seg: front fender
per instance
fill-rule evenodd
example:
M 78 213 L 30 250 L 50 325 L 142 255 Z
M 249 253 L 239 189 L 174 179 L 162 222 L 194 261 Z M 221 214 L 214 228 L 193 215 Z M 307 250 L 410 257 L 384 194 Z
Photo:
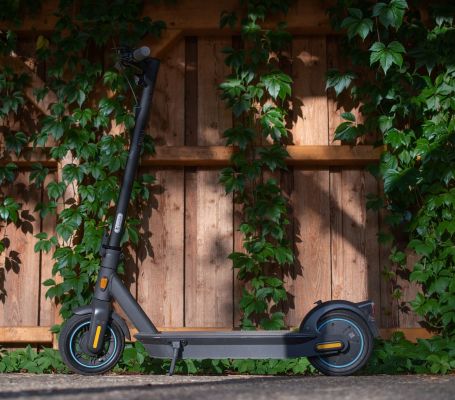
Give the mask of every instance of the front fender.
M 113 311 L 111 315 L 111 318 L 117 322 L 121 329 L 125 337 L 130 341 L 131 337 L 129 329 L 125 321 L 114 311 Z M 79 315 L 83 315 L 92 314 L 92 305 L 87 305 L 89 306 L 85 306 L 77 308 L 73 311 L 74 314 Z

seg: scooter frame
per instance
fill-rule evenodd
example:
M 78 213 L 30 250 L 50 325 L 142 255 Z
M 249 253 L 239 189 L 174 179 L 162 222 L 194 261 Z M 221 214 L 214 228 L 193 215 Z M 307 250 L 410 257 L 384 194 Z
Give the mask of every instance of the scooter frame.
M 121 249 L 120 245 L 133 183 L 137 170 L 144 137 L 144 131 L 147 121 L 160 63 L 158 59 L 148 57 L 140 61 L 131 63 L 138 70 L 143 71 L 138 76 L 138 82 L 142 89 L 139 106 L 136 106 L 135 125 L 132 135 L 129 153 L 115 215 L 110 234 L 105 233 L 100 252 L 102 259 L 94 294 L 91 305 L 75 309 L 73 314 L 80 315 L 91 314 L 87 350 L 96 355 L 101 350 L 106 329 L 112 319 L 118 323 L 126 338 L 130 340 L 130 333 L 127 324 L 112 308 L 112 300 L 115 300 L 138 331 L 136 338 L 142 342 L 152 357 L 172 359 L 169 375 L 173 373 L 176 360 L 180 358 L 285 358 L 305 356 L 309 357 L 341 351 L 346 345 L 346 340 L 342 335 L 328 336 L 319 333 L 317 324 L 321 317 L 329 311 L 338 310 L 348 310 L 358 315 L 366 322 L 373 336 L 377 336 L 378 332 L 374 320 L 374 306 L 372 300 L 356 303 L 341 300 L 324 302 L 318 301 L 316 306 L 305 316 L 298 332 L 280 331 L 176 332 L 160 333 L 117 275 L 117 270 L 121 257 Z M 324 344 L 333 344 L 331 348 L 323 349 Z

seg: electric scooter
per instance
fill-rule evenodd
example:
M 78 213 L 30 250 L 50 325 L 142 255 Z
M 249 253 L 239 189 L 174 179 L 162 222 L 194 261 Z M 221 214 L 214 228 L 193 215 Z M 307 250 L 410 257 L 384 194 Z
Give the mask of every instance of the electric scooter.
M 172 359 L 168 375 L 173 375 L 176 361 L 183 358 L 202 359 L 283 359 L 297 357 L 308 357 L 312 365 L 321 372 L 328 375 L 346 375 L 353 374 L 365 365 L 372 353 L 373 339 L 378 333 L 374 318 L 374 304 L 371 300 L 357 303 L 340 300 L 317 302 L 315 307 L 305 316 L 297 331 L 236 331 L 214 332 L 185 331 L 179 332 L 159 332 L 118 276 L 117 271 L 122 251 L 120 245 L 133 183 L 138 166 L 144 133 L 160 63 L 158 59 L 149 57 L 150 51 L 146 46 L 135 50 L 124 48 L 118 50 L 120 68 L 134 68 L 137 83 L 142 89 L 140 102 L 135 111 L 135 125 L 132 135 L 128 157 L 114 220 L 109 234 L 104 234 L 100 251 L 101 264 L 92 302 L 88 305 L 74 310 L 74 315 L 63 325 L 59 338 L 59 350 L 66 365 L 74 372 L 87 375 L 103 373 L 113 368 L 121 356 L 124 348 L 125 338 L 131 339 L 128 324 L 111 308 L 114 299 L 138 331 L 135 337 L 142 343 L 151 357 Z

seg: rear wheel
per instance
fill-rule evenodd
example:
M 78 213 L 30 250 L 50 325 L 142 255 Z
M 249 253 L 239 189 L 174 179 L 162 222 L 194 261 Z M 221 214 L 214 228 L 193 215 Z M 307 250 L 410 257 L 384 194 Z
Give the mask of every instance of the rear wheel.
M 355 313 L 347 310 L 336 310 L 326 313 L 320 320 L 318 324 L 318 331 L 323 334 L 330 335 L 343 335 L 348 339 L 346 348 L 342 351 L 335 354 L 330 354 L 312 357 L 308 358 L 313 366 L 325 375 L 336 375 L 340 376 L 353 374 L 365 366 L 371 355 L 373 348 L 373 336 L 365 321 Z
M 123 332 L 116 322 L 112 320 L 107 327 L 104 337 L 103 347 L 99 353 L 95 355 L 87 351 L 87 344 L 91 317 L 90 313 L 85 315 L 74 315 L 64 324 L 59 337 L 59 350 L 63 360 L 68 367 L 74 372 L 81 374 L 88 375 L 100 374 L 111 370 L 117 363 L 123 351 L 125 341 Z

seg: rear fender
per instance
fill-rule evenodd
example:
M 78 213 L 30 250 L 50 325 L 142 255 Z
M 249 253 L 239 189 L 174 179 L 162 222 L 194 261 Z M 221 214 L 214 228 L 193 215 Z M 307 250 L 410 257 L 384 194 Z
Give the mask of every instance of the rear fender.
M 111 318 L 117 322 L 121 329 L 125 337 L 130 341 L 131 337 L 129 329 L 125 321 L 114 311 L 113 311 L 111 315 Z M 80 307 L 74 310 L 73 311 L 74 314 L 79 315 L 83 315 L 92 314 L 92 306 L 89 305 L 87 306 Z
M 299 328 L 300 332 L 317 332 L 318 321 L 320 320 L 322 316 L 328 312 L 336 310 L 347 310 L 355 313 L 363 319 L 365 320 L 373 336 L 375 337 L 380 336 L 374 320 L 374 303 L 371 301 L 366 301 L 355 303 L 343 300 L 330 300 L 332 301 L 322 302 L 312 309 L 305 317 L 302 321 Z

